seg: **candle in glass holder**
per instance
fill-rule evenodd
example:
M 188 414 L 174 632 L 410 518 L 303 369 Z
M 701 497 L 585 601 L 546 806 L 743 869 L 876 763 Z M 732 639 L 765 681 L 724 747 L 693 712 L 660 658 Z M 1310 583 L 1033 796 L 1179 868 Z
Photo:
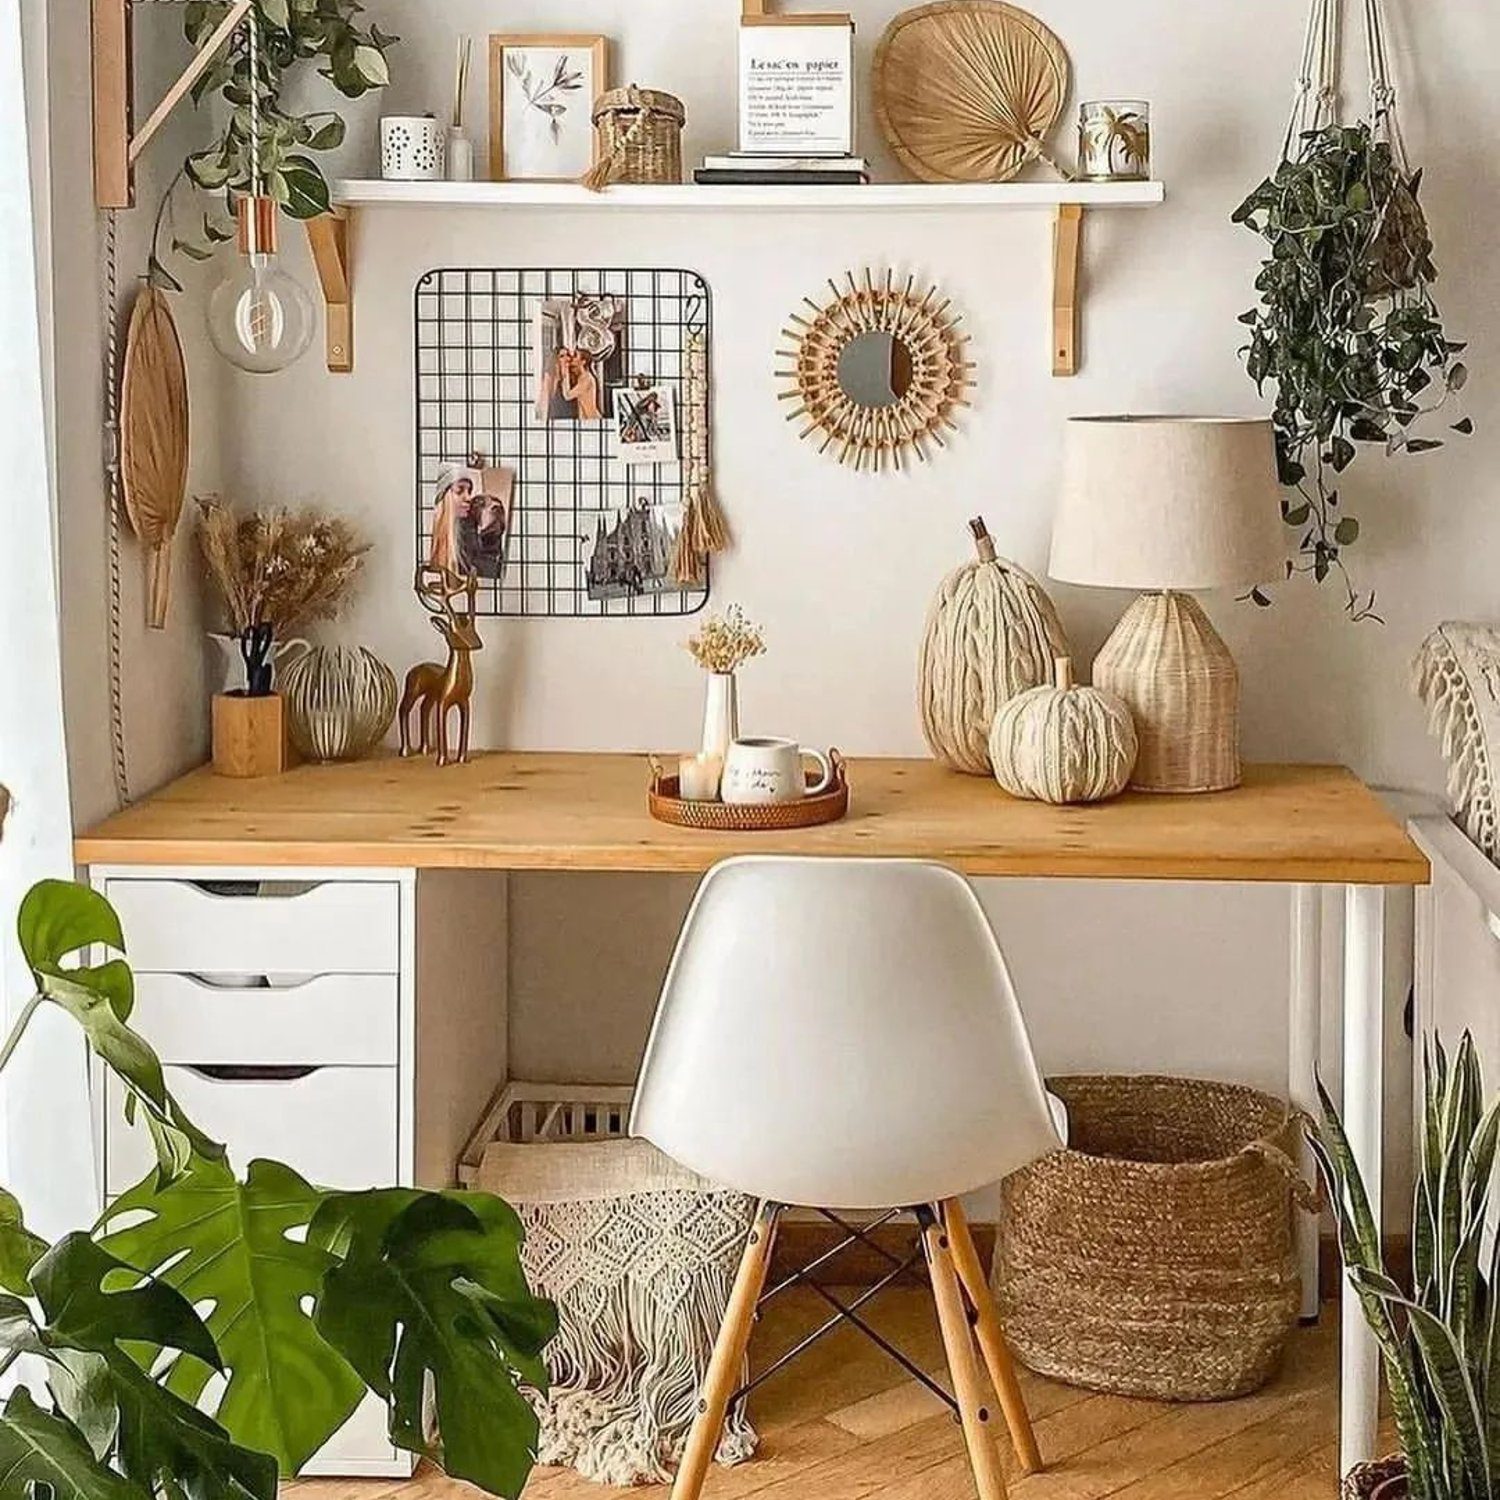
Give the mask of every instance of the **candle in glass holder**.
M 683 757 L 679 763 L 679 793 L 682 799 L 697 801 L 717 801 L 723 764 L 722 756 L 700 753 L 694 756 Z

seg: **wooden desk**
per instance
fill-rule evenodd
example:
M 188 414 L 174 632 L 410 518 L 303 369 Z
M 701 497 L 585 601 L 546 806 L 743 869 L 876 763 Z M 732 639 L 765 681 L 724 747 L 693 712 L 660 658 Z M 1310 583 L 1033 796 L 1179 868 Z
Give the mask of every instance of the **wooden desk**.
M 1279 882 L 1293 887 L 1289 1085 L 1295 1103 L 1315 1111 L 1321 999 L 1321 886 L 1344 888 L 1344 1117 L 1349 1138 L 1375 1199 L 1379 1202 L 1384 995 L 1384 887 L 1426 885 L 1428 861 L 1374 794 L 1342 767 L 1250 766 L 1239 791 L 1195 797 L 1128 796 L 1087 808 L 1054 808 L 1011 800 L 988 780 L 946 772 L 929 761 L 884 759 L 851 761 L 852 810 L 840 824 L 787 834 L 721 835 L 690 832 L 652 822 L 645 809 L 646 761 L 640 756 L 493 753 L 454 769 L 392 758 L 296 769 L 280 777 L 240 783 L 197 771 L 79 837 L 75 851 L 100 884 L 142 885 L 294 875 L 313 881 L 396 882 L 402 916 L 402 1116 L 423 1113 L 411 1060 L 418 1023 L 440 1033 L 443 1014 L 485 980 L 446 985 L 442 1005 L 418 1013 L 411 947 L 418 923 L 435 931 L 441 903 L 417 905 L 418 875 L 433 883 L 461 870 L 701 871 L 722 858 L 749 852 L 932 858 L 975 876 Z M 1342 1465 L 1373 1456 L 1379 1360 L 1356 1301 L 1344 1290 Z M 1304 1219 L 1299 1242 L 1306 1314 L 1317 1313 L 1317 1225 Z M 403 1172 L 416 1171 L 410 1139 L 403 1145 Z M 225 968 L 260 968 L 239 959 Z

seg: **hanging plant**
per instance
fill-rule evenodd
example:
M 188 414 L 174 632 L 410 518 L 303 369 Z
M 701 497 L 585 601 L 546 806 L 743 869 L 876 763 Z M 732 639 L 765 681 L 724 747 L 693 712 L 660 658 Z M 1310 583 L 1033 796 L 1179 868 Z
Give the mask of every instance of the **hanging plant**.
M 192 91 L 196 104 L 217 95 L 227 107 L 227 118 L 217 141 L 187 158 L 184 171 L 197 186 L 214 194 L 250 191 L 255 157 L 267 192 L 289 216 L 305 219 L 329 211 L 330 187 L 312 154 L 336 149 L 345 139 L 345 122 L 335 109 L 298 114 L 282 106 L 282 88 L 292 70 L 312 65 L 345 97 L 353 99 L 390 82 L 386 52 L 399 38 L 359 23 L 364 7 L 356 0 L 255 0 L 253 10 L 260 33 L 253 74 L 247 27 L 243 27 L 198 80 Z M 187 39 L 196 46 L 203 43 L 230 8 L 221 0 L 188 0 L 184 25 Z M 252 89 L 258 109 L 258 130 L 252 127 Z

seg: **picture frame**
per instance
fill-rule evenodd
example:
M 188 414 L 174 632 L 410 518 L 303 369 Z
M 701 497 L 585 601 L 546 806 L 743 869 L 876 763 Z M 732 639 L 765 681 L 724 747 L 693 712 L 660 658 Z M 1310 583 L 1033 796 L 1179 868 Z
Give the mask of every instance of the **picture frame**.
M 490 35 L 490 180 L 574 182 L 599 160 L 599 142 L 592 118 L 595 99 L 610 87 L 608 38 L 602 35 L 554 33 L 498 34 Z

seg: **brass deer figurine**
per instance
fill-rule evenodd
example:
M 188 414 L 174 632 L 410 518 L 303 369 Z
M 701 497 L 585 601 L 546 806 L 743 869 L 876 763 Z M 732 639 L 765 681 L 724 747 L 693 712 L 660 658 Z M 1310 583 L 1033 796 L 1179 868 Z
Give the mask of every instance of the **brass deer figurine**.
M 470 729 L 470 700 L 474 684 L 471 654 L 484 646 L 473 622 L 478 580 L 472 573 L 464 579 L 445 568 L 424 564 L 417 567 L 413 585 L 421 603 L 433 616 L 431 622 L 448 646 L 446 663 L 422 662 L 407 673 L 399 711 L 401 756 L 419 752 L 412 742 L 411 714 L 414 709 L 420 714 L 419 753 L 426 754 L 436 749 L 438 766 L 468 761 Z M 449 736 L 449 712 L 456 708 L 459 718 L 459 735 L 456 756 L 453 752 Z M 465 597 L 465 609 L 456 611 L 453 600 Z

